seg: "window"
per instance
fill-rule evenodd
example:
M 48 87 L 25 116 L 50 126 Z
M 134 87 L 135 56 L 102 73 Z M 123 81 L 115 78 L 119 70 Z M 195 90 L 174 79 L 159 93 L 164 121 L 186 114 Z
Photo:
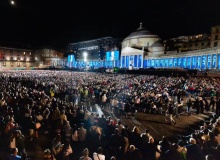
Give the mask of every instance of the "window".
M 202 41 L 201 46 L 204 46 L 204 42 L 203 43 Z
M 189 47 L 192 47 L 192 44 L 189 44 Z
M 220 32 L 219 31 L 219 28 L 216 28 L 216 33 Z
M 198 46 L 198 43 L 195 43 L 195 46 Z
M 209 43 L 208 41 L 207 46 L 210 46 L 210 42 Z
M 214 46 L 215 48 L 218 44 L 218 42 L 214 42 Z
M 218 40 L 218 35 L 215 35 L 215 40 Z

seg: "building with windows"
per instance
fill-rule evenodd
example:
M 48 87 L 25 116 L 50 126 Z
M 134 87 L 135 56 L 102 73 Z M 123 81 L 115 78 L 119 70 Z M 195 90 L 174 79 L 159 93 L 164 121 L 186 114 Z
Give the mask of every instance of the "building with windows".
M 215 26 L 211 28 L 211 43 L 210 41 L 211 45 L 210 47 L 215 47 L 220 46 L 220 26 Z
M 67 59 L 64 58 L 64 54 L 63 52 L 53 48 L 49 47 L 45 46 L 47 47 L 43 47 L 35 50 L 35 58 L 36 64 L 39 68 L 52 67 L 60 67 L 65 66 L 66 62 L 67 64 Z
M 180 36 L 176 38 L 173 38 L 166 40 L 163 42 L 165 47 L 165 53 L 170 53 L 175 51 L 177 53 L 188 51 L 194 50 L 198 50 L 203 49 L 211 47 L 210 46 L 211 35 L 209 34 L 197 34 L 199 35 L 184 36 Z
M 55 66 L 64 65 L 65 63 L 63 57 L 64 54 L 62 52 L 52 49 L 44 48 L 35 50 L 27 49 L 23 49 L 8 47 L 0 47 L 0 69 L 2 70 L 13 69 L 18 70 L 29 69 L 42 68 L 50 66 Z

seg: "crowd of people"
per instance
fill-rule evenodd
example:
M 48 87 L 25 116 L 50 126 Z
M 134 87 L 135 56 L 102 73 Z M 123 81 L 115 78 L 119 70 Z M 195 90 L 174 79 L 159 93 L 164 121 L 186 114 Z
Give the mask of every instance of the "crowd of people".
M 3 141 L 4 146 L 11 152 L 9 159 L 28 159 L 26 144 L 37 140 L 43 136 L 50 140 L 50 144 L 44 148 L 44 160 L 70 160 L 74 159 L 87 160 L 117 160 L 153 160 L 157 159 L 164 160 L 220 160 L 220 112 L 220 79 L 207 77 L 161 77 L 150 75 L 106 74 L 100 73 L 57 71 L 42 71 L 5 71 L 0 74 L 1 89 L 0 96 L 0 137 Z M 128 113 L 144 112 L 145 113 L 166 115 L 168 124 L 175 125 L 174 114 L 177 116 L 183 109 L 185 104 L 189 115 L 195 110 L 195 114 L 213 111 L 213 115 L 208 122 L 206 121 L 200 128 L 190 135 L 179 137 L 179 142 L 172 142 L 165 136 L 160 140 L 156 140 L 147 128 L 143 134 L 137 125 L 131 130 L 125 123 L 124 125 L 120 119 L 126 117 Z M 115 117 L 97 114 L 97 107 L 93 106 L 93 102 L 97 103 L 102 109 L 106 108 L 112 111 L 120 120 L 115 120 Z

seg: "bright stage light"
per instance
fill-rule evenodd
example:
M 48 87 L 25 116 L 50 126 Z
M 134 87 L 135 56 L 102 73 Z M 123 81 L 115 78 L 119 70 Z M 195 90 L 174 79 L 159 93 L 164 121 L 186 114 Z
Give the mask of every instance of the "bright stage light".
M 87 57 L 87 52 L 84 52 L 83 54 L 84 58 Z

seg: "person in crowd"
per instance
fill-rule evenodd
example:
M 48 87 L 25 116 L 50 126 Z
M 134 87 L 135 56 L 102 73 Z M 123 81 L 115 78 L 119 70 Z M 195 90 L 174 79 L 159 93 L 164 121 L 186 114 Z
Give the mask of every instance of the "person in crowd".
M 184 140 L 179 140 L 177 144 L 178 146 L 178 147 L 177 151 L 181 154 L 182 160 L 186 160 L 186 156 L 187 150 L 183 141 Z
M 220 116 L 220 97 L 218 97 L 216 103 L 216 115 L 219 116 Z
M 161 159 L 164 160 L 172 160 L 170 159 L 177 160 L 182 160 L 182 156 L 181 155 L 179 151 L 178 153 L 178 145 L 175 143 L 173 143 L 170 148 L 170 149 L 165 152 L 165 155 L 164 153 L 162 157 L 161 155 Z
M 73 131 L 71 125 L 70 127 L 70 122 L 68 121 L 66 121 L 66 123 L 64 127 L 65 136 L 65 140 L 66 139 L 70 140 L 71 139 L 72 131 Z
M 122 128 L 123 130 L 125 128 L 121 121 L 119 120 L 116 126 L 119 130 L 119 134 L 123 133 L 122 132 Z
M 213 112 L 216 104 L 216 101 L 214 97 L 215 96 L 211 96 L 210 98 L 210 102 L 209 107 Z
M 166 116 L 165 114 L 166 118 L 165 116 L 165 121 L 168 121 L 171 126 L 173 124 L 176 125 L 176 122 L 173 117 L 174 111 L 174 104 L 173 103 L 169 103 L 168 108 L 166 112 Z
M 121 144 L 121 152 L 120 150 L 121 154 L 120 156 L 122 160 L 125 160 L 125 155 L 129 147 L 129 141 L 128 136 L 124 127 L 121 132 L 122 141 Z
M 161 156 L 163 156 L 169 149 L 170 151 L 171 145 L 171 143 L 166 136 L 163 136 L 161 141 L 159 141 L 158 149 L 159 149 Z
M 13 148 L 12 150 L 12 154 L 9 156 L 9 160 L 22 160 L 22 157 L 18 155 L 18 149 L 17 148 Z
M 129 149 L 126 153 L 125 157 L 127 157 L 124 159 L 129 160 L 136 160 L 134 159 L 142 160 L 142 157 L 140 152 L 138 148 L 137 149 L 134 145 L 130 145 L 129 148 Z
M 216 160 L 214 156 L 210 154 L 209 154 L 205 156 L 205 160 Z
M 91 143 L 95 146 L 93 147 L 98 148 L 101 143 L 102 131 L 102 129 L 98 126 L 99 125 L 95 122 L 93 126 L 90 127 L 89 134 L 89 141 L 91 141 Z
M 189 140 L 189 144 L 187 145 L 186 146 L 187 151 L 186 156 L 187 160 L 192 160 L 199 159 L 203 160 L 204 158 L 204 156 L 201 148 L 197 143 L 196 145 L 196 140 L 194 138 L 190 138 Z
M 73 152 L 72 147 L 71 147 L 69 139 L 66 139 L 66 140 L 62 148 L 61 155 L 62 153 L 62 160 L 70 160 L 70 157 Z
M 141 145 L 140 150 L 143 151 L 144 151 L 149 141 L 149 139 L 153 136 L 150 135 L 150 131 L 147 129 L 146 128 L 144 133 L 141 133 L 140 137 L 141 139 Z
M 137 147 L 140 148 L 141 146 L 141 135 L 140 137 L 141 133 L 139 127 L 135 126 L 134 127 L 131 133 L 131 137 L 129 137 L 130 139 L 130 144 L 132 144 Z
M 81 160 L 91 160 L 93 159 L 89 157 L 89 149 L 87 148 L 86 147 L 83 151 L 83 155 L 78 159 Z
M 63 148 L 63 144 L 61 142 L 61 135 L 59 134 L 57 135 L 56 136 L 52 141 L 52 153 L 55 157 L 56 156 L 61 152 Z
M 44 158 L 43 156 L 44 160 L 56 160 L 51 151 L 49 150 L 51 149 L 48 149 L 44 150 Z
M 153 137 L 150 137 L 149 141 L 143 153 L 143 150 L 142 153 L 143 159 L 154 160 L 156 159 L 156 154 L 159 150 L 158 151 L 156 143 Z
M 116 157 L 112 156 L 110 160 L 117 160 Z
M 119 133 L 119 129 L 117 128 L 115 128 L 115 130 L 114 134 L 111 135 L 110 142 L 110 147 L 112 151 L 114 156 L 117 157 L 119 157 L 121 145 L 122 143 L 122 137 Z
M 93 160 L 105 160 L 105 155 L 103 153 L 103 148 L 101 147 L 99 147 L 96 153 L 95 151 L 93 154 Z
M 25 136 L 20 132 L 22 131 L 18 130 L 16 132 L 16 140 L 15 138 L 16 145 L 17 149 L 18 147 L 19 155 L 23 156 L 22 155 L 26 154 L 25 145 Z

